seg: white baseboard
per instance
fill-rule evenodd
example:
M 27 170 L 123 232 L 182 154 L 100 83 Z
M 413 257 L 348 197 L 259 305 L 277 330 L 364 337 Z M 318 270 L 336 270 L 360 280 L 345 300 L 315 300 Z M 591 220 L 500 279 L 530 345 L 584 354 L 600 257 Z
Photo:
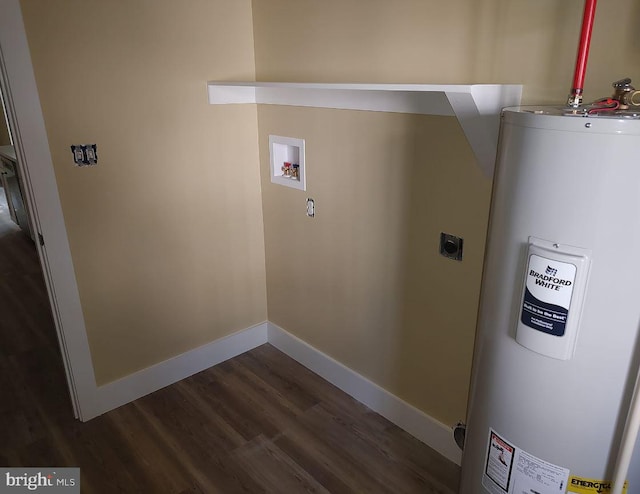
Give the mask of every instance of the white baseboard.
M 462 455 L 454 440 L 451 428 L 445 425 L 397 397 L 361 375 L 272 323 L 268 323 L 268 342 L 275 347 L 373 410 L 455 463 L 460 465 Z
M 105 385 L 98 387 L 96 391 L 97 401 L 94 415 L 87 417 L 83 416 L 83 420 L 88 420 L 96 416 L 135 400 L 243 353 L 267 342 L 267 323 L 265 322 L 237 332 L 152 366 Z
M 455 443 L 451 429 L 361 375 L 272 323 L 264 322 L 192 350 L 118 380 L 96 388 L 96 400 L 89 416 L 83 416 L 82 420 L 87 420 L 135 400 L 268 342 L 278 349 L 367 406 L 458 465 L 461 463 L 461 452 Z

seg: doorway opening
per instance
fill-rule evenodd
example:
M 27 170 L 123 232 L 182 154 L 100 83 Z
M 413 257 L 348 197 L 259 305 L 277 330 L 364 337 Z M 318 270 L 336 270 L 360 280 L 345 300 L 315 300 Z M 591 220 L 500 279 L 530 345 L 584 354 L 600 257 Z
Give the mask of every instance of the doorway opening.
M 0 1 L 0 90 L 3 96 L 7 122 L 13 140 L 14 163 L 26 217 L 21 226 L 29 229 L 33 234 L 36 264 L 42 269 L 39 275 L 44 283 L 46 297 L 44 305 L 54 326 L 57 348 L 64 371 L 68 392 L 63 391 L 64 385 L 55 390 L 60 395 L 70 397 L 74 416 L 85 421 L 100 414 L 101 410 L 76 279 L 47 136 L 19 0 Z M 29 317 L 27 311 L 22 315 L 27 322 Z M 21 332 L 14 329 L 15 337 Z
M 11 408 L 17 414 L 23 414 L 28 402 L 39 401 L 38 408 L 48 410 L 50 415 L 61 412 L 69 415 L 74 413 L 67 389 L 64 366 L 42 269 L 35 244 L 36 236 L 31 224 L 18 164 L 11 127 L 7 117 L 4 95 L 0 90 L 1 107 L 0 124 L 0 318 L 0 367 L 3 375 L 11 377 L 0 381 L 0 394 L 16 405 Z M 19 420 L 15 419 L 15 427 L 20 427 Z

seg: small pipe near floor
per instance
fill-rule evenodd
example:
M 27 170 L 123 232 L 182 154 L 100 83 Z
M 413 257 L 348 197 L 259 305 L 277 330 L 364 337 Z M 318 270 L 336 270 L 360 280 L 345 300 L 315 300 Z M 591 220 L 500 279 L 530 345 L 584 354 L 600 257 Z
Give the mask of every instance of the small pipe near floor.
M 611 494 L 622 494 L 624 485 L 631 461 L 640 426 L 640 369 L 639 367 L 634 391 L 622 438 L 616 463 L 614 468 L 612 489 Z

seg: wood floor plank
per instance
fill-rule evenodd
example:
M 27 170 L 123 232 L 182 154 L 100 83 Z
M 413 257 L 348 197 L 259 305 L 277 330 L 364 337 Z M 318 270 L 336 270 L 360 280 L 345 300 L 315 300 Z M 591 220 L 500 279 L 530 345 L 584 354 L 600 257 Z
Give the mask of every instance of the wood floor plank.
M 191 384 L 179 383 L 175 388 L 195 410 L 200 412 L 200 419 L 201 427 L 205 430 L 207 434 L 214 436 L 214 442 L 220 448 L 226 451 L 232 450 L 246 443 L 245 439 L 227 422 L 218 414 L 211 409 L 205 397 L 209 394 L 209 390 L 206 389 L 201 392 L 196 389 Z
M 148 471 L 139 471 L 131 466 L 131 450 L 127 445 L 111 428 L 104 416 L 95 419 L 78 428 L 69 446 L 72 452 L 73 464 L 68 466 L 79 466 L 81 470 L 81 478 L 82 492 L 90 494 L 112 492 L 120 493 L 137 491 L 142 492 L 154 492 L 149 490 Z M 66 437 L 58 437 L 58 439 L 66 439 Z
M 261 362 L 263 367 L 271 368 L 273 373 L 283 380 L 288 381 L 290 386 L 296 386 L 305 389 L 315 397 L 317 403 L 331 404 L 335 409 L 345 413 L 351 414 L 355 413 L 363 417 L 372 412 L 368 408 L 320 377 L 291 358 L 282 359 L 282 353 L 270 345 L 263 345 L 247 353 Z M 391 425 L 390 422 L 376 414 L 373 414 L 383 420 L 366 420 L 367 427 L 383 429 Z
M 304 427 L 293 427 L 284 435 L 275 440 L 275 444 L 315 477 L 325 488 L 334 494 L 345 494 L 363 492 L 375 494 L 393 492 L 374 480 L 369 472 L 364 470 L 339 448 L 324 436 L 321 431 L 315 431 L 309 430 Z
M 278 494 L 285 493 L 296 494 L 300 493 L 321 494 L 331 494 L 316 479 L 293 460 L 270 440 L 261 435 L 252 441 L 234 452 L 234 457 L 242 467 L 244 472 L 249 476 L 269 494 Z
M 156 482 L 166 492 L 180 492 L 190 487 L 193 481 L 193 477 L 181 462 L 176 462 L 170 450 L 165 448 L 161 440 L 150 425 L 144 418 L 136 407 L 122 407 L 107 415 L 107 419 L 115 430 L 121 435 L 132 450 L 132 454 L 139 466 L 130 464 L 128 468 L 139 469 L 147 472 L 154 477 Z
M 281 394 L 286 396 L 298 409 L 304 411 L 319 403 L 319 397 L 302 384 L 302 380 L 297 380 L 293 378 L 296 372 L 308 373 L 311 377 L 311 372 L 301 366 L 293 370 L 275 365 L 264 357 L 272 353 L 269 349 L 275 350 L 275 348 L 268 346 L 262 346 L 251 351 L 234 358 L 253 374 L 258 376 Z
M 262 434 L 272 437 L 279 433 L 279 429 L 257 404 L 251 396 L 246 396 L 235 389 L 232 376 L 217 366 L 207 371 L 215 381 L 211 384 L 211 390 L 214 394 L 219 407 L 219 413 L 224 414 L 225 419 L 231 423 L 246 440 L 251 440 Z
M 345 452 L 362 470 L 370 472 L 372 477 L 379 485 L 384 486 L 390 491 L 398 493 L 404 493 L 421 492 L 427 494 L 447 494 L 452 492 L 433 479 L 433 474 L 418 475 L 416 471 L 408 468 L 384 446 L 378 437 L 365 433 L 346 417 L 329 412 L 323 405 L 319 404 L 307 413 L 306 418 L 314 429 L 324 431 L 326 437 L 338 448 Z
M 293 421 L 297 420 L 301 412 L 295 409 L 289 401 L 274 390 L 270 390 L 255 376 L 244 374 L 239 370 L 241 366 L 235 366 L 229 362 L 229 372 L 225 374 L 225 381 L 229 389 L 233 390 L 234 396 L 245 403 L 263 423 L 261 430 L 266 431 L 261 434 L 271 438 L 279 434 Z
M 221 450 L 213 444 L 208 443 L 206 437 L 193 437 L 190 425 L 181 420 L 169 419 L 165 413 L 159 414 L 142 406 L 138 406 L 142 413 L 162 442 L 164 448 L 171 452 L 173 458 L 179 458 L 183 466 L 187 469 L 189 474 L 196 482 L 198 487 L 209 493 L 218 493 L 225 494 L 231 492 L 261 492 L 260 487 L 252 483 L 251 479 L 246 477 L 237 464 L 230 460 L 229 453 Z
M 321 450 L 317 444 L 303 443 L 297 440 L 299 436 L 289 430 L 287 433 L 277 438 L 274 442 L 278 447 L 318 481 L 325 489 L 333 494 L 348 494 L 354 492 L 355 488 L 364 486 L 360 481 L 351 481 L 354 477 L 347 467 L 346 476 L 344 471 L 337 467 L 336 463 L 338 459 L 335 455 L 331 454 L 323 456 Z

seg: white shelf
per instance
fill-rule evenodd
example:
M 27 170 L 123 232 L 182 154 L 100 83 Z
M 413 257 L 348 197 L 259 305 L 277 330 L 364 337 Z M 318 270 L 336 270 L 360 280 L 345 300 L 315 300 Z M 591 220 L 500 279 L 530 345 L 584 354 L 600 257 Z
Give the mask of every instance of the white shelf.
M 267 104 L 402 113 L 449 116 L 456 116 L 472 148 L 481 167 L 487 176 L 492 176 L 495 161 L 499 128 L 499 117 L 501 109 L 508 106 L 519 106 L 523 86 L 490 84 L 464 85 L 382 84 L 330 84 L 308 83 L 244 82 L 208 82 L 209 104 Z

